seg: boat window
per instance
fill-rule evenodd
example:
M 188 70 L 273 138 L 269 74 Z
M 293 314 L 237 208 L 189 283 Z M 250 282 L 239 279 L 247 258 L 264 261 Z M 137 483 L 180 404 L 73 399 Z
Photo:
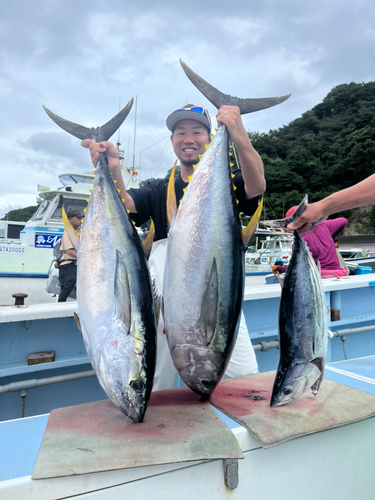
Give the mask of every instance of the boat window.
M 83 211 L 87 206 L 87 201 L 83 199 L 74 199 L 64 198 L 63 203 L 64 209 L 66 213 L 73 209 L 78 209 L 81 213 L 85 213 Z M 52 219 L 62 219 L 62 207 L 58 206 L 55 210 L 52 216 Z
M 78 183 L 86 184 L 90 184 L 92 180 L 94 177 L 92 176 L 88 177 L 84 176 L 69 174 L 71 175 L 65 175 L 61 177 L 60 178 L 60 182 L 64 185 L 62 186 L 66 186 Z
M 7 237 L 10 239 L 20 239 L 20 232 L 24 229 L 24 225 L 9 224 L 8 226 Z
M 41 219 L 45 213 L 50 203 L 50 201 L 48 200 L 44 200 L 41 204 L 34 217 L 32 218 L 37 219 Z

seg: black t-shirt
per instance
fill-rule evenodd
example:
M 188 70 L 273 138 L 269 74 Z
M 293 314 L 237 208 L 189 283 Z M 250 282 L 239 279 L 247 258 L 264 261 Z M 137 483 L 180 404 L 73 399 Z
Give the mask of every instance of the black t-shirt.
M 133 199 L 137 213 L 131 213 L 130 216 L 137 226 L 140 226 L 152 218 L 155 228 L 155 234 L 154 241 L 166 238 L 168 233 L 167 204 L 167 191 L 169 179 L 165 178 L 151 181 L 142 187 L 137 189 L 130 189 L 126 191 Z M 251 217 L 258 207 L 258 196 L 247 200 L 241 171 L 237 169 L 234 173 L 233 183 L 237 187 L 235 193 L 239 202 L 238 207 L 239 211 Z M 183 196 L 183 191 L 189 183 L 185 183 L 179 175 L 175 180 L 175 188 L 177 207 Z

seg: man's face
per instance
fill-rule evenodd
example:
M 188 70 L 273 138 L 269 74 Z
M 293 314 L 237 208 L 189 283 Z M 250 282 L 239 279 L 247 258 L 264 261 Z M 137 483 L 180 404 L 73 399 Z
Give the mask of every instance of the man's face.
M 77 229 L 81 226 L 81 218 L 76 216 L 75 216 L 70 218 L 69 217 L 69 221 L 74 229 L 76 230 Z
M 175 127 L 173 134 L 171 137 L 172 145 L 175 153 L 181 164 L 188 166 L 196 165 L 199 161 L 198 155 L 202 155 L 205 151 L 205 144 L 210 143 L 210 137 L 208 133 L 207 128 L 198 121 L 185 119 L 178 122 Z

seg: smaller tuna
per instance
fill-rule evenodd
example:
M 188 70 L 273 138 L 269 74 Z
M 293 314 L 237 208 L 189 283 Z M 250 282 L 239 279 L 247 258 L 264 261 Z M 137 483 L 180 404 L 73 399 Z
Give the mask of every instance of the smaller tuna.
M 285 405 L 297 399 L 310 388 L 314 396 L 318 393 L 324 374 L 328 335 L 327 328 L 327 311 L 325 298 L 320 275 L 311 254 L 299 233 L 294 231 L 294 250 L 284 279 L 279 308 L 279 330 L 280 358 L 272 393 L 270 407 Z

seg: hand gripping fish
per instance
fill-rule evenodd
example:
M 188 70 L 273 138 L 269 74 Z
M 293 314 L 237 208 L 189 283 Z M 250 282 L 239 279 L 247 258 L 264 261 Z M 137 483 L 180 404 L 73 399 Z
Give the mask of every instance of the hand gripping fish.
M 222 126 L 197 166 L 177 212 L 174 191 L 174 170 L 170 177 L 167 202 L 170 225 L 163 291 L 165 333 L 174 364 L 179 374 L 188 387 L 205 399 L 209 398 L 225 372 L 236 340 L 243 297 L 245 276 L 244 263 L 244 252 L 256 228 L 262 209 L 261 203 L 247 228 L 242 232 L 229 162 L 229 139 L 226 127 Z M 243 113 L 266 108 L 281 102 L 287 98 L 253 99 L 240 99 L 225 95 L 212 87 L 181 63 L 187 75 L 203 94 L 219 108 L 222 104 L 237 105 Z
M 328 337 L 327 326 L 327 310 L 321 277 L 310 252 L 299 232 L 294 231 L 294 246 L 292 256 L 284 278 L 279 309 L 279 341 L 280 357 L 272 394 L 270 406 L 279 406 L 287 404 L 295 400 L 310 388 L 315 396 L 323 380 Z
M 145 251 L 111 177 L 105 155 L 100 153 L 93 187 L 79 241 L 74 241 L 74 234 L 69 227 L 69 222 L 64 214 L 67 231 L 78 251 L 77 288 L 77 305 L 80 327 L 91 364 L 102 387 L 114 404 L 130 419 L 142 423 L 152 389 L 156 355 L 156 325 L 153 301 L 153 294 Z M 132 105 L 131 101 L 120 113 L 104 126 L 96 129 L 89 129 L 66 121 L 47 110 L 47 114 L 62 128 L 80 139 L 93 139 L 97 142 L 108 140 L 121 124 L 128 114 Z M 147 254 L 151 249 L 153 234 L 150 230 L 150 238 L 145 244 Z

